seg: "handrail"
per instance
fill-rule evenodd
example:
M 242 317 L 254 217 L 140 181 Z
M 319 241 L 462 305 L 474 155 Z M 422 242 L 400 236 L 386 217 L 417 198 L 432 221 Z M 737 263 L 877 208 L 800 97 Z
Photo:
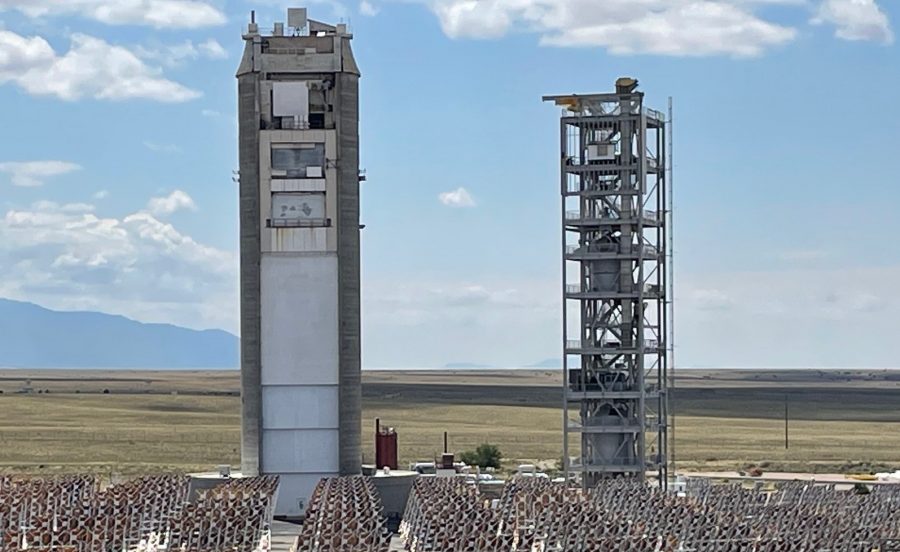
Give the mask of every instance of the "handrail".
M 602 343 L 600 344 L 586 343 L 579 339 L 568 339 L 566 342 L 566 349 L 633 349 L 633 346 L 624 346 L 618 343 Z M 661 348 L 658 340 L 654 339 L 644 339 L 644 350 Z
M 571 283 L 565 285 L 565 292 L 568 294 L 578 294 L 578 293 L 595 291 L 597 290 L 584 290 L 584 289 L 581 283 Z M 657 295 L 662 293 L 662 286 L 655 284 L 645 283 L 642 288 L 644 293 L 650 295 Z M 627 294 L 632 292 L 620 292 Z
M 664 114 L 657 110 L 650 108 L 644 108 L 644 114 L 649 117 L 659 122 L 665 122 L 666 118 Z
M 616 216 L 614 212 L 611 209 L 609 215 L 600 215 L 587 213 L 583 213 L 579 210 L 567 210 L 565 213 L 565 218 L 567 221 L 590 220 L 613 220 L 617 221 L 638 219 L 637 213 L 632 214 L 635 216 L 626 219 Z M 657 211 L 649 210 L 643 210 L 640 218 L 656 222 L 659 222 L 659 214 Z
M 572 244 L 567 244 L 565 248 L 565 255 L 571 255 L 578 253 L 583 255 L 600 254 L 618 254 L 625 255 L 642 253 L 645 257 L 655 257 L 659 255 L 659 251 L 657 247 L 647 244 L 641 245 L 633 244 L 629 247 L 620 248 L 620 244 L 609 243 L 599 244 L 596 243 L 588 245 Z

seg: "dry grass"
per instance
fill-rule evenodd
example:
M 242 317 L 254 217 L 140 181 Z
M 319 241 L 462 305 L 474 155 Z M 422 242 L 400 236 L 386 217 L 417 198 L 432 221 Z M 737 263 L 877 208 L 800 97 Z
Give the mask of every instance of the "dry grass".
M 784 449 L 784 426 L 782 420 L 751 419 L 691 416 L 677 417 L 676 448 L 679 469 L 698 470 L 736 470 L 747 464 L 765 464 L 773 471 L 835 472 L 848 464 L 900 465 L 900 422 L 793 421 L 790 425 L 790 449 Z M 561 457 L 561 415 L 558 409 L 538 407 L 502 406 L 454 406 L 429 404 L 407 405 L 378 404 L 368 406 L 363 413 L 366 419 L 381 417 L 383 423 L 398 426 L 400 455 L 404 461 L 432 458 L 441 451 L 443 430 L 449 431 L 451 450 L 458 452 L 474 448 L 478 443 L 489 442 L 501 447 L 508 464 L 548 461 L 551 466 Z
M 772 471 L 805 471 L 821 473 L 843 472 L 855 465 L 879 465 L 900 467 L 900 422 L 886 422 L 796 420 L 789 423 L 790 447 L 786 450 L 784 446 L 784 425 L 782 420 L 767 419 L 720 418 L 691 416 L 677 418 L 676 435 L 676 451 L 679 469 L 704 470 L 735 470 L 749 463 L 766 465 Z
M 523 461 L 556 460 L 562 457 L 561 448 L 561 414 L 559 410 L 548 408 L 520 406 L 417 404 L 394 404 L 369 401 L 364 407 L 363 420 L 372 420 L 380 416 L 383 424 L 397 427 L 401 462 L 435 459 L 442 451 L 444 430 L 449 434 L 450 449 L 455 452 L 474 449 L 478 444 L 487 442 L 498 445 L 506 457 Z M 370 434 L 374 430 L 370 427 L 364 427 L 364 431 Z M 364 460 L 373 461 L 371 451 Z
M 3 394 L 0 399 L 3 416 L 0 420 L 0 464 L 10 470 L 27 472 L 76 471 L 137 473 L 149 471 L 181 471 L 211 468 L 220 463 L 238 463 L 240 434 L 239 399 L 235 397 L 190 397 L 166 395 L 86 395 L 82 394 L 18 395 Z
M 129 473 L 210 469 L 221 463 L 239 464 L 239 421 L 238 374 L 234 372 L 118 372 L 2 371 L 0 381 L 0 470 L 33 472 L 82 471 Z M 770 470 L 834 472 L 856 462 L 900 467 L 900 417 L 896 374 L 864 373 L 850 375 L 851 381 L 838 386 L 834 374 L 827 374 L 822 382 L 813 373 L 709 372 L 686 374 L 679 390 L 676 449 L 679 469 L 734 470 L 750 463 L 767 463 Z M 544 371 L 511 376 L 495 373 L 471 375 L 379 373 L 365 375 L 363 423 L 365 460 L 372 461 L 371 436 L 375 416 L 398 429 L 402 462 L 434 458 L 442 449 L 443 431 L 448 431 L 453 452 L 471 449 L 484 441 L 499 445 L 509 464 L 543 461 L 552 467 L 561 456 L 561 419 L 555 373 Z M 791 448 L 783 449 L 783 394 L 788 393 L 791 403 Z M 50 394 L 17 394 L 27 378 L 36 390 L 49 390 Z

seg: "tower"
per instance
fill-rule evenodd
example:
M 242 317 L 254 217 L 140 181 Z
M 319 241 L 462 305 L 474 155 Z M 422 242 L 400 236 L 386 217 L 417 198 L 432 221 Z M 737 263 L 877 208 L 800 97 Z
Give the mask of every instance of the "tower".
M 238 83 L 241 286 L 241 388 L 242 403 L 241 462 L 244 475 L 279 474 L 280 486 L 276 515 L 299 516 L 319 478 L 359 473 L 361 465 L 360 434 L 360 322 L 358 104 L 358 71 L 350 45 L 352 37 L 344 25 L 333 26 L 307 19 L 305 9 L 289 9 L 287 25 L 276 23 L 270 36 L 261 35 L 253 16 L 244 38 L 245 48 L 237 74 Z
M 560 124 L 563 257 L 564 423 L 564 467 L 567 478 L 580 473 L 584 487 L 592 487 L 603 477 L 626 476 L 644 478 L 648 471 L 655 471 L 664 487 L 667 479 L 667 333 L 668 313 L 667 234 L 666 121 L 663 113 L 645 108 L 635 79 L 621 78 L 616 83 L 616 93 L 544 97 L 563 108 Z

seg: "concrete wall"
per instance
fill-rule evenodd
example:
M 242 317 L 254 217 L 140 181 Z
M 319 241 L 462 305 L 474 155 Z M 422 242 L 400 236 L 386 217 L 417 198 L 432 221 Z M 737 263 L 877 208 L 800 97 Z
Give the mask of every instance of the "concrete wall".
M 242 414 L 241 437 L 241 471 L 247 476 L 259 475 L 261 425 L 260 304 L 260 237 L 259 162 L 259 143 L 258 80 L 255 72 L 239 75 L 238 84 L 239 132 L 239 156 L 240 178 L 239 189 L 240 213 L 241 363 L 241 406 Z M 249 43 L 247 55 L 256 47 Z
M 334 476 L 334 473 L 308 473 L 306 474 L 284 474 L 280 475 L 279 492 L 276 507 L 276 515 L 292 518 L 299 517 L 304 513 L 310 497 L 320 479 Z
M 346 475 L 360 474 L 362 461 L 361 444 L 361 329 L 360 306 L 360 208 L 359 193 L 358 74 L 340 73 L 336 80 L 336 90 L 339 96 L 338 117 L 337 121 L 339 165 L 338 186 L 338 230 L 340 334 L 340 425 L 341 429 L 340 454 L 341 474 Z M 343 44 L 349 53 L 349 41 L 344 40 Z
M 400 519 L 403 514 L 414 483 L 419 476 L 417 472 L 402 471 L 396 470 L 386 477 L 381 470 L 372 480 L 379 495 L 384 509 L 384 514 L 388 519 L 388 523 L 392 530 L 396 530 Z

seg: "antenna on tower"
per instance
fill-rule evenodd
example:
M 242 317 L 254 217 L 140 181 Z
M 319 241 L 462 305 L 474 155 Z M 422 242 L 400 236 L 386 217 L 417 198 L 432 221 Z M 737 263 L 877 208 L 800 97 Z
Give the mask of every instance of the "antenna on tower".
M 258 26 L 256 22 L 255 14 L 255 10 L 251 10 L 250 17 L 250 22 L 248 26 L 248 32 L 245 38 L 246 38 L 258 35 Z

